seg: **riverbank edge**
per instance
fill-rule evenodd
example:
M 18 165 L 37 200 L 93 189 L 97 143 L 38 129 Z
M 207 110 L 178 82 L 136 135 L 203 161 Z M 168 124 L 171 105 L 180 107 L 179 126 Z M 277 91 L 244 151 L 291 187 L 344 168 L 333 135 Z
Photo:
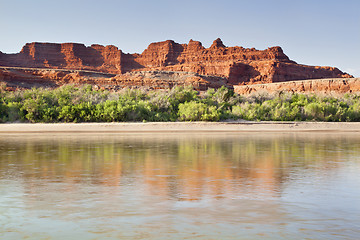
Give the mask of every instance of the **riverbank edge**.
M 188 133 L 195 132 L 317 132 L 315 131 L 326 132 L 332 131 L 341 132 L 360 132 L 360 122 L 263 122 L 241 121 L 231 121 L 227 122 L 149 122 L 145 123 L 137 122 L 123 122 L 119 123 L 115 122 L 111 123 L 18 123 L 0 124 L 0 133 L 62 133 L 66 132 L 79 133 L 110 133 L 135 132 L 139 133 L 154 132 L 177 132 L 181 133 L 184 132 Z

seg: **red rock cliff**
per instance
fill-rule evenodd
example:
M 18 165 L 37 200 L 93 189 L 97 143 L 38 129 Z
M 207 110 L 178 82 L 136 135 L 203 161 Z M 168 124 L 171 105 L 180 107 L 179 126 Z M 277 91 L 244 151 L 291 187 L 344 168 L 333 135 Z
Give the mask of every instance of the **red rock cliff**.
M 347 77 L 352 77 L 334 67 L 317 67 L 300 65 L 288 58 L 280 47 L 272 47 L 265 50 L 248 49 L 241 47 L 226 47 L 220 39 L 216 39 L 209 48 L 202 47 L 201 42 L 190 40 L 189 44 L 179 44 L 171 40 L 150 44 L 142 54 L 125 54 L 115 46 L 109 46 L 93 45 L 87 48 L 84 44 L 68 43 L 61 44 L 49 43 L 30 43 L 25 45 L 19 54 L 0 54 L 0 65 L 7 66 L 77 69 L 92 70 L 110 73 L 123 73 L 133 71 L 181 71 L 226 78 L 231 85 L 241 85 L 259 83 L 269 83 L 293 80 L 326 78 Z
M 26 44 L 18 54 L 6 54 L 1 57 L 0 54 L 0 62 L 4 66 L 31 67 L 48 68 L 80 69 L 93 70 L 115 73 L 121 73 L 121 57 L 123 53 L 116 46 L 110 46 L 92 45 L 91 47 L 87 47 L 83 44 L 71 43 L 55 44 L 57 43 L 39 43 L 35 42 Z
M 209 48 L 204 48 L 200 42 L 190 40 L 189 44 L 178 44 L 173 41 L 168 41 L 151 44 L 142 54 L 137 56 L 134 60 L 148 70 L 182 71 L 200 73 L 198 74 L 226 77 L 231 84 L 236 85 L 259 83 L 266 83 L 293 80 L 321 78 L 348 77 L 352 76 L 342 72 L 336 68 L 326 67 L 317 67 L 302 65 L 290 60 L 283 52 L 282 47 L 272 47 L 265 50 L 247 49 L 240 47 L 226 47 L 220 39 L 216 39 Z

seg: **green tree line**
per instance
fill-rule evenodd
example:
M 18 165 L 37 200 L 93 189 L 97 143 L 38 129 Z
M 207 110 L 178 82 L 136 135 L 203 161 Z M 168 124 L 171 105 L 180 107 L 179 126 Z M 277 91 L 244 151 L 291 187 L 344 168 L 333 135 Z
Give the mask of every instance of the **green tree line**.
M 38 88 L 28 90 L 9 92 L 11 91 L 0 90 L 0 122 L 115 122 L 138 121 L 217 121 L 231 119 L 236 120 L 240 119 L 256 121 L 360 121 L 360 96 L 353 94 L 346 94 L 342 96 L 328 96 L 282 93 L 277 93 L 276 95 L 260 94 L 246 97 L 236 94 L 230 89 L 223 87 L 216 90 L 210 89 L 201 94 L 190 87 L 176 87 L 166 90 L 123 89 L 119 92 L 111 92 L 103 90 L 94 90 L 90 84 L 80 87 L 68 85 L 53 90 Z

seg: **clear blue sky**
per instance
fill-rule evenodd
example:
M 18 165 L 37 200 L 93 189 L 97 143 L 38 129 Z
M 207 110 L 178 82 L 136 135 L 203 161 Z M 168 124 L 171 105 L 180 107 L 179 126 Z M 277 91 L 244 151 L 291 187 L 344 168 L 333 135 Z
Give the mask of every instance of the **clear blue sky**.
M 310 65 L 335 66 L 360 78 L 360 0 L 238 0 L 183 0 L 179 1 L 167 0 L 96 0 L 64 0 L 60 1 L 38 0 L 0 0 L 0 51 L 7 53 L 19 52 L 22 46 L 28 42 L 77 42 L 89 45 L 96 43 L 104 45 L 114 44 L 126 53 L 141 53 L 149 43 L 171 39 L 181 43 L 186 43 L 191 39 L 201 41 L 205 47 L 209 47 L 213 40 L 220 36 L 226 46 L 240 46 L 259 49 L 264 49 L 271 46 L 281 46 L 289 57 L 299 63 Z

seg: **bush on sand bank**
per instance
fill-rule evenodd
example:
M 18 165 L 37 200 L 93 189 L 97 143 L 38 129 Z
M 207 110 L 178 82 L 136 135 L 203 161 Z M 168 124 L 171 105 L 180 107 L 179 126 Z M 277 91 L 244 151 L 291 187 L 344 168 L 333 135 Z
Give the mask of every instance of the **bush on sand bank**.
M 76 87 L 70 85 L 51 90 L 38 88 L 27 90 L 11 92 L 0 89 L 0 122 L 115 122 L 138 121 L 216 121 L 230 119 L 236 120 L 240 119 L 256 121 L 360 121 L 360 96 L 353 94 L 346 94 L 342 96 L 327 96 L 283 93 L 272 96 L 261 94 L 246 97 L 237 95 L 231 90 L 223 87 L 216 90 L 210 89 L 202 93 L 197 92 L 190 87 L 177 87 L 167 90 L 124 89 L 119 92 L 111 92 L 103 90 L 94 90 L 91 85 Z

